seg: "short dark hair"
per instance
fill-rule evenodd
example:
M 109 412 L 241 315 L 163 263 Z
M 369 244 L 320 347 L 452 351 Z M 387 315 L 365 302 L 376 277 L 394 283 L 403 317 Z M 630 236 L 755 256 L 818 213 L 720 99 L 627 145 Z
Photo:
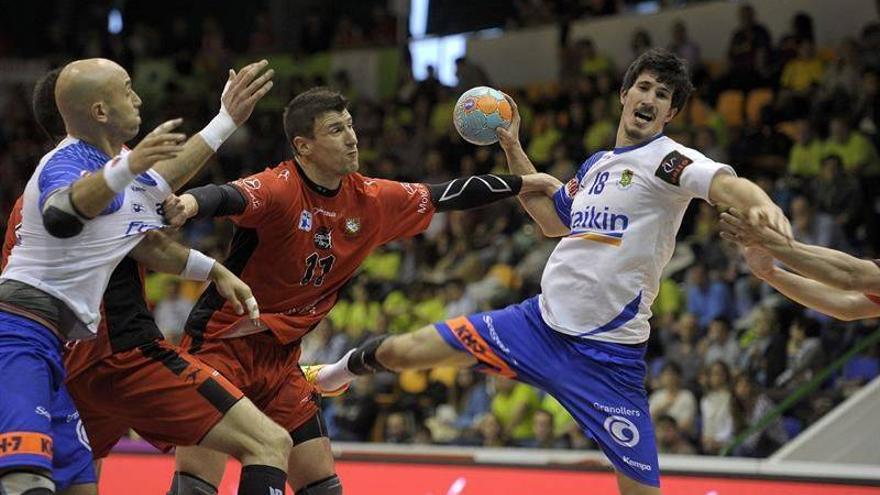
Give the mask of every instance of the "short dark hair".
M 40 127 L 51 140 L 56 143 L 62 140 L 67 134 L 66 127 L 55 100 L 55 89 L 58 77 L 63 67 L 58 67 L 48 72 L 39 78 L 35 84 L 33 92 L 32 103 L 32 109 L 36 120 Z
M 665 48 L 653 48 L 646 51 L 631 63 L 624 76 L 622 84 L 622 90 L 627 90 L 633 86 L 639 76 L 644 72 L 649 72 L 655 75 L 658 82 L 670 86 L 672 90 L 672 108 L 681 110 L 694 88 L 691 81 L 687 62 Z
M 314 131 L 315 119 L 323 113 L 331 111 L 341 112 L 348 108 L 348 101 L 341 93 L 328 87 L 318 86 L 298 94 L 289 102 L 283 114 L 284 130 L 289 143 L 293 146 L 293 139 L 297 136 L 302 136 L 310 138 L 314 138 Z M 294 146 L 294 154 L 296 150 Z

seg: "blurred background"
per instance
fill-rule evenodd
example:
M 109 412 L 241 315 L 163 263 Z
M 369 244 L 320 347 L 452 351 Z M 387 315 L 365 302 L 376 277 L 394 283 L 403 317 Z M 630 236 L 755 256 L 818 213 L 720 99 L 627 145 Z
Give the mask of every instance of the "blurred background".
M 499 147 L 477 147 L 462 141 L 452 126 L 452 106 L 460 93 L 478 84 L 498 87 L 516 98 L 523 116 L 523 143 L 537 168 L 567 182 L 590 153 L 613 147 L 619 113 L 620 79 L 629 62 L 649 47 L 667 47 L 689 61 L 697 91 L 665 132 L 672 138 L 736 169 L 739 175 L 755 180 L 787 212 L 798 239 L 868 257 L 880 257 L 880 183 L 878 75 L 880 71 L 880 24 L 874 0 L 794 0 L 769 2 L 593 0 L 432 1 L 428 0 L 262 0 L 231 2 L 105 0 L 17 2 L 2 0 L 0 22 L 0 226 L 42 155 L 51 147 L 30 114 L 33 81 L 47 70 L 76 58 L 108 57 L 127 67 L 141 98 L 144 131 L 171 117 L 184 116 L 186 132 L 195 132 L 215 114 L 227 70 L 265 56 L 276 71 L 275 86 L 247 122 L 189 186 L 228 181 L 261 170 L 291 156 L 281 125 L 282 108 L 293 95 L 314 85 L 333 85 L 349 98 L 359 140 L 362 174 L 418 182 L 441 182 L 457 176 L 507 170 Z M 878 376 L 877 321 L 843 322 L 805 309 L 781 297 L 750 274 L 735 247 L 718 239 L 717 213 L 706 203 L 694 200 L 679 233 L 676 254 L 666 270 L 654 311 L 648 354 L 650 401 L 661 453 L 768 457 Z M 332 361 L 374 333 L 409 331 L 434 321 L 517 302 L 538 292 L 541 271 L 556 242 L 541 235 L 514 200 L 475 211 L 438 214 L 426 234 L 380 248 L 367 261 L 329 317 L 304 340 L 303 363 Z M 323 402 L 332 439 L 348 442 L 596 450 L 555 400 L 528 386 L 463 370 L 437 369 L 430 372 L 383 375 L 357 381 L 347 395 Z M 179 339 L 183 323 L 202 286 L 151 273 L 147 292 L 160 326 L 171 341 Z M 180 240 L 222 260 L 232 225 L 220 220 L 189 223 L 179 234 Z

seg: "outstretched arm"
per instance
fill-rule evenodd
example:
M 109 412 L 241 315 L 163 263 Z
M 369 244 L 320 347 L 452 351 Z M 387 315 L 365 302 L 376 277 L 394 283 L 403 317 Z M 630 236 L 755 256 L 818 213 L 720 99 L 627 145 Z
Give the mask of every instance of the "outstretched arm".
M 265 59 L 246 66 L 238 73 L 230 69 L 229 79 L 221 97 L 221 107 L 217 116 L 204 128 L 186 142 L 181 153 L 174 158 L 157 163 L 154 168 L 170 185 L 172 190 L 177 190 L 190 180 L 233 132 L 247 121 L 258 101 L 272 88 L 274 71 L 271 69 L 264 71 L 268 64 Z
M 529 215 L 540 227 L 545 235 L 549 237 L 557 237 L 567 235 L 570 231 L 568 226 L 561 221 L 556 211 L 553 195 L 563 185 L 557 180 L 558 185 L 550 190 L 550 188 L 520 194 L 519 200 Z M 505 154 L 511 173 L 519 175 L 535 174 L 537 172 L 534 166 L 523 149 L 519 140 L 519 129 L 521 120 L 516 103 L 511 97 L 505 94 L 505 98 L 511 106 L 513 118 L 510 127 L 506 129 L 499 127 L 496 131 L 499 138 L 499 142 Z
M 841 290 L 862 293 L 880 294 L 880 267 L 874 262 L 857 258 L 840 251 L 790 240 L 771 229 L 758 225 L 740 211 L 733 209 L 722 214 L 721 224 L 723 237 L 745 245 L 758 245 L 764 248 L 773 256 L 792 269 L 806 277 Z
M 711 203 L 723 208 L 734 208 L 746 214 L 755 224 L 768 226 L 782 235 L 790 239 L 793 237 L 790 223 L 782 211 L 769 197 L 763 190 L 751 181 L 728 174 L 718 173 L 713 177 L 709 191 L 709 199 Z
M 173 240 L 165 234 L 155 230 L 146 233 L 143 239 L 128 255 L 149 269 L 165 273 L 177 274 L 186 279 L 195 280 L 210 280 L 214 282 L 219 291 L 232 305 L 237 314 L 243 315 L 246 307 L 251 319 L 259 319 L 259 308 L 250 288 L 220 263 L 196 250 L 187 248 Z
M 770 253 L 759 247 L 750 247 L 745 249 L 746 260 L 753 273 L 787 297 L 807 307 L 811 308 L 838 319 L 848 321 L 876 317 L 880 316 L 880 304 L 874 302 L 861 292 L 841 290 L 825 284 L 781 269 L 773 265 L 773 259 Z

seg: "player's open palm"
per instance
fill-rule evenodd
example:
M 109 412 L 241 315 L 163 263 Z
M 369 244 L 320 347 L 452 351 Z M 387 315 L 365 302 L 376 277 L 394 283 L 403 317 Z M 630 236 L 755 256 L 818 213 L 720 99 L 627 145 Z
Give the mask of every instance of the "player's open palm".
M 183 144 L 186 139 L 186 134 L 171 132 L 182 123 L 182 119 L 174 119 L 165 122 L 157 127 L 132 149 L 128 156 L 129 169 L 136 175 L 145 172 L 158 162 L 175 158 L 183 149 Z
M 496 133 L 499 139 L 499 143 L 505 150 L 509 147 L 517 145 L 519 142 L 519 133 L 521 121 L 520 115 L 518 111 L 518 107 L 514 99 L 505 93 L 502 93 L 509 104 L 510 104 L 512 112 L 511 124 L 507 129 L 500 127 L 496 128 Z
M 218 291 L 232 306 L 237 315 L 243 315 L 246 309 L 251 320 L 258 321 L 260 314 L 257 302 L 249 286 L 236 276 L 220 263 L 215 263 L 211 271 L 211 277 Z
M 221 97 L 221 111 L 225 111 L 232 119 L 238 127 L 244 124 L 250 116 L 257 102 L 266 95 L 273 85 L 274 69 L 267 69 L 269 61 L 261 60 L 261 61 L 249 64 L 236 73 L 234 70 L 230 70 L 227 84 Z

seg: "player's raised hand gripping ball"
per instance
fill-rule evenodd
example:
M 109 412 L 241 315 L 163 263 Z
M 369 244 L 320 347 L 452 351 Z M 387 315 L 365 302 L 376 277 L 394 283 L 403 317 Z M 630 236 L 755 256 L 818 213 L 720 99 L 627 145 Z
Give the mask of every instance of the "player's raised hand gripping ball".
M 495 89 L 484 86 L 480 86 L 470 89 L 461 95 L 454 108 L 453 122 L 457 130 L 463 139 L 473 144 L 480 145 L 490 145 L 498 141 L 496 127 L 508 128 L 511 123 L 513 111 L 510 105 L 501 92 Z

